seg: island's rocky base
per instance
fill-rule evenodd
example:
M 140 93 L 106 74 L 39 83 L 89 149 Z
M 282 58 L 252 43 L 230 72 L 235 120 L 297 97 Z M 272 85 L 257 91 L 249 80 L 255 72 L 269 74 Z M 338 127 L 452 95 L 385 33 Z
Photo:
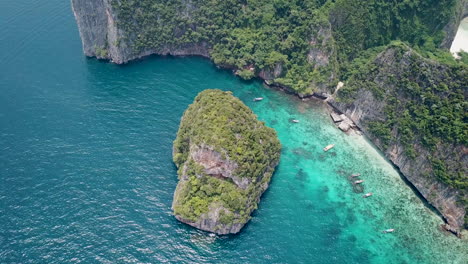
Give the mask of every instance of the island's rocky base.
M 202 230 L 222 235 L 238 233 L 249 220 L 251 212 L 256 209 L 262 195 L 268 186 L 274 170 L 279 161 L 281 147 L 274 130 L 265 126 L 262 122 L 258 121 L 251 110 L 229 92 L 223 92 L 219 90 L 205 90 L 196 97 L 195 101 L 186 111 L 183 116 L 177 137 L 174 143 L 173 153 L 174 161 L 178 168 L 179 180 L 174 196 L 172 207 L 176 218 L 180 221 Z
M 189 155 L 196 166 L 203 166 L 203 171 L 196 177 L 213 177 L 217 179 L 213 181 L 232 181 L 241 192 L 250 187 L 255 188 L 255 195 L 248 198 L 245 206 L 247 213 L 242 215 L 226 207 L 220 202 L 213 202 L 208 207 L 208 211 L 199 215 L 195 220 L 186 218 L 175 210 L 181 204 L 185 190 L 191 183 L 191 179 L 186 173 L 182 173 L 174 195 L 172 207 L 175 212 L 175 217 L 180 221 L 201 230 L 215 233 L 221 235 L 238 233 L 248 221 L 251 217 L 246 217 L 246 214 L 250 214 L 251 210 L 255 209 L 260 201 L 261 195 L 267 190 L 271 176 L 271 172 L 274 168 L 268 168 L 264 175 L 260 177 L 262 184 L 256 187 L 252 187 L 252 181 L 248 178 L 241 178 L 235 175 L 235 171 L 238 167 L 237 163 L 231 161 L 227 159 L 222 159 L 220 153 L 213 151 L 211 147 L 204 146 L 203 148 L 195 147 L 189 148 L 196 151 L 191 151 Z M 182 172 L 186 172 L 188 168 L 184 166 L 195 166 L 189 162 L 183 165 Z M 233 216 L 231 221 L 224 221 L 223 218 L 229 215 Z M 276 163 L 271 165 L 276 166 Z

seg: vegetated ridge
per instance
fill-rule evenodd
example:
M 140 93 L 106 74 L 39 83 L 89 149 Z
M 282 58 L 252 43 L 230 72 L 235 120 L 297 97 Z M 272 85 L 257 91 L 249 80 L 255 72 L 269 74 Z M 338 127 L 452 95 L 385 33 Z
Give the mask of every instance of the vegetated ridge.
M 173 159 L 178 169 L 179 181 L 174 195 L 173 206 L 174 213 L 177 219 L 194 227 L 219 234 L 237 233 L 249 221 L 251 212 L 256 209 L 262 194 L 268 187 L 269 183 L 280 157 L 281 145 L 274 130 L 265 126 L 263 122 L 258 121 L 252 111 L 230 92 L 224 92 L 220 90 L 205 90 L 198 95 L 183 115 L 173 148 Z
M 467 191 L 466 147 L 467 129 L 466 76 L 468 56 L 462 52 L 462 60 L 456 60 L 446 51 L 452 42 L 461 19 L 468 16 L 468 0 L 401 0 L 395 1 L 375 0 L 169 0 L 71 0 L 78 24 L 85 54 L 122 63 L 151 54 L 172 55 L 198 55 L 211 58 L 217 65 L 235 70 L 236 74 L 245 79 L 256 77 L 305 97 L 313 94 L 328 97 L 333 93 L 338 81 L 344 81 L 345 85 L 335 96 L 333 105 L 350 116 L 415 186 L 427 200 L 439 210 L 456 233 L 466 223 Z

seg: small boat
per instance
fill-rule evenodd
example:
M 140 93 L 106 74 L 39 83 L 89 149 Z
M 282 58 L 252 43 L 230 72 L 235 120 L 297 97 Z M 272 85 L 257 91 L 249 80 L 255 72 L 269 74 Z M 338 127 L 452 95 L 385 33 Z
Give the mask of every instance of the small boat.
M 367 198 L 373 195 L 373 193 L 371 192 L 369 193 L 365 193 L 367 194 L 363 195 L 363 198 Z
M 254 102 L 261 101 L 265 98 L 262 97 L 258 97 L 253 99 Z
M 395 229 L 385 229 L 387 230 L 383 230 L 382 233 L 391 233 L 395 231 Z
M 331 144 L 327 146 L 322 149 L 325 151 L 325 152 L 331 149 L 336 145 L 333 144 Z
M 359 184 L 364 182 L 364 180 L 358 180 L 353 183 L 355 184 Z
M 217 236 L 213 233 L 210 233 L 209 235 L 210 237 L 214 237 Z
M 295 119 L 291 121 L 294 123 L 299 123 L 300 121 Z
M 357 177 L 361 176 L 361 174 L 359 173 L 355 174 L 352 174 L 351 177 L 354 177 L 352 178 Z

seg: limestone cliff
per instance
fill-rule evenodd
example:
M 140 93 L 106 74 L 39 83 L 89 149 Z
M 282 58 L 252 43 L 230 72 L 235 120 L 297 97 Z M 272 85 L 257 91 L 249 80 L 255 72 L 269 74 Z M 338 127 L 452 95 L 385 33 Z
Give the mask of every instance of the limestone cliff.
M 365 35 L 360 34 L 363 28 L 373 29 L 352 15 L 363 6 L 368 7 L 365 1 L 340 1 L 346 4 L 339 6 L 328 16 L 321 16 L 322 10 L 307 16 L 314 18 L 307 28 L 292 26 L 293 31 L 285 31 L 278 43 L 286 50 L 285 54 L 271 58 L 263 54 L 257 54 L 261 63 L 255 63 L 245 60 L 256 51 L 251 47 L 256 46 L 260 51 L 271 43 L 259 42 L 275 34 L 276 30 L 267 34 L 261 34 L 244 28 L 245 24 L 239 25 L 239 15 L 245 15 L 243 23 L 252 22 L 256 26 L 262 18 L 270 24 L 284 16 L 280 9 L 277 13 L 278 17 L 261 16 L 262 12 L 253 11 L 258 18 L 251 16 L 244 1 L 216 1 L 217 6 L 210 5 L 211 2 L 187 0 L 173 1 L 72 0 L 72 5 L 82 40 L 85 55 L 105 59 L 120 64 L 152 54 L 169 55 L 199 55 L 216 60 L 213 53 L 216 45 L 222 43 L 227 46 L 216 54 L 223 59 L 219 66 L 233 69 L 248 77 L 257 76 L 301 97 L 309 96 L 313 93 L 320 97 L 328 97 L 338 81 L 337 77 L 340 72 L 338 64 L 338 41 L 354 46 L 344 41 L 343 37 L 353 39 L 354 33 L 358 35 L 357 49 L 364 48 Z M 414 144 L 414 149 L 420 155 L 413 159 L 406 156 L 403 145 L 397 142 L 387 147 L 380 142 L 379 138 L 367 133 L 370 137 L 402 171 L 402 172 L 431 203 L 442 213 L 451 225 L 457 228 L 463 225 L 463 216 L 465 212 L 457 202 L 461 200 L 459 192 L 432 177 L 425 177 L 416 171 L 423 171 L 431 174 L 432 169 L 427 160 L 432 154 L 418 144 Z M 387 102 L 375 97 L 375 93 L 368 89 L 360 89 L 356 94 L 353 102 L 333 102 L 337 107 L 350 116 L 364 131 L 368 132 L 368 121 L 386 120 L 384 110 Z M 394 72 L 401 73 L 408 68 L 407 61 L 398 59 L 390 51 L 377 60 L 380 69 L 375 81 L 382 90 L 394 90 L 391 85 L 382 83 L 383 78 L 398 83 L 398 79 L 390 79 Z M 437 160 L 447 161 L 449 168 L 466 168 L 466 148 L 459 145 L 453 146 L 437 146 Z M 468 0 L 457 0 L 456 14 L 444 29 L 446 35 L 442 47 L 450 47 L 460 21 L 468 12 Z M 186 148 L 191 150 L 210 149 L 215 152 L 213 144 L 204 147 L 192 145 Z M 291 12 L 291 21 L 297 23 L 296 14 L 305 10 L 301 7 Z M 351 28 L 344 27 L 343 36 L 338 34 L 337 25 L 351 25 Z M 224 214 L 220 210 L 208 217 L 216 218 Z M 242 51 L 244 57 L 235 58 L 234 47 L 236 52 Z M 296 28 L 305 33 L 299 40 Z M 450 158 L 450 148 L 456 153 L 462 153 Z M 394 130 L 390 136 L 399 138 L 398 131 Z M 238 35 L 232 34 L 235 28 L 243 31 Z M 230 165 L 232 160 L 222 159 Z M 438 69 L 432 69 L 430 73 L 436 73 Z M 352 22 L 357 19 L 356 29 Z M 221 156 L 225 155 L 218 151 Z
M 92 1 L 82 0 L 72 0 L 72 7 L 79 30 L 82 42 L 84 52 L 86 56 L 94 56 L 98 58 L 107 58 L 110 56 L 105 52 L 108 48 L 108 33 L 109 29 L 108 24 L 108 16 L 109 12 L 108 8 L 107 1 L 103 0 Z
M 109 60 L 120 65 L 151 54 L 180 56 L 193 55 L 211 58 L 214 45 L 217 43 L 216 36 L 203 36 L 209 28 L 214 26 L 209 23 L 205 27 L 204 34 L 198 33 L 200 26 L 192 21 L 194 17 L 202 17 L 206 15 L 204 10 L 199 6 L 208 5 L 187 0 L 181 1 L 178 6 L 169 7 L 174 12 L 164 17 L 153 15 L 149 21 L 140 21 L 133 17 L 133 13 L 142 13 L 146 11 L 145 7 L 137 4 L 133 7 L 122 7 L 118 5 L 126 1 L 108 0 L 71 0 L 74 13 L 82 41 L 84 52 L 86 56 Z M 328 77 L 323 80 L 315 80 L 311 83 L 303 85 L 311 86 L 315 92 L 329 92 L 330 82 L 335 82 L 337 69 L 336 57 L 330 23 L 326 19 L 315 25 L 310 38 L 305 40 L 310 43 L 309 51 L 303 58 L 310 63 L 312 67 Z M 287 85 L 279 84 L 273 80 L 286 76 L 286 70 L 283 62 L 278 62 L 271 66 L 246 65 L 242 67 L 230 64 L 220 63 L 219 66 L 230 69 L 252 71 L 249 75 L 258 77 L 267 81 L 287 88 Z M 160 20 L 163 25 L 156 24 L 159 31 L 148 33 L 155 29 L 151 25 Z M 299 93 L 300 97 L 312 94 L 312 89 L 306 93 Z M 202 37 L 193 37 L 197 34 Z M 154 10 L 164 9 L 159 7 Z M 140 34 L 139 30 L 146 34 Z
M 196 97 L 194 102 L 185 112 L 174 144 L 173 153 L 174 161 L 178 168 L 179 180 L 175 193 L 172 207 L 176 218 L 180 221 L 195 227 L 199 229 L 220 234 L 231 234 L 239 232 L 244 225 L 249 221 L 251 212 L 256 209 L 261 196 L 268 186 L 275 167 L 278 163 L 281 147 L 274 130 L 265 126 L 262 122 L 258 121 L 251 110 L 229 92 L 223 92 L 219 90 L 205 90 Z
M 450 49 L 450 48 L 455 37 L 461 21 L 466 17 L 468 17 L 468 0 L 458 0 L 457 5 L 455 9 L 455 13 L 452 17 L 449 22 L 444 28 L 445 37 L 441 45 L 443 48 Z
M 465 209 L 462 201 L 467 199 L 467 192 L 462 188 L 454 188 L 439 178 L 433 160 L 440 160 L 445 164 L 444 173 L 459 175 L 459 185 L 466 185 L 467 179 L 468 150 L 463 143 L 450 142 L 448 137 L 435 144 L 432 149 L 423 143 L 427 132 L 413 135 L 411 140 L 406 138 L 413 133 L 405 128 L 421 129 L 415 124 L 404 127 L 398 124 L 408 112 L 415 115 L 423 115 L 426 108 L 420 106 L 428 103 L 433 108 L 438 106 L 428 100 L 437 100 L 444 101 L 446 97 L 456 96 L 451 93 L 457 89 L 466 95 L 467 90 L 466 75 L 468 74 L 466 68 L 456 68 L 460 75 L 456 76 L 448 66 L 423 58 L 412 50 L 406 47 L 390 47 L 378 55 L 372 63 L 371 70 L 359 77 L 359 81 L 352 78 L 338 94 L 338 99 L 330 103 L 351 118 L 370 138 L 384 153 L 387 158 L 398 167 L 403 174 L 435 208 L 440 211 L 451 227 L 456 230 L 463 228 L 464 223 Z M 436 88 L 435 94 L 439 97 L 429 98 L 431 87 L 441 87 L 447 84 L 454 86 L 443 89 Z M 376 124 L 380 124 L 381 131 L 388 128 L 389 134 L 381 133 L 374 129 Z M 353 89 L 352 95 L 343 95 Z M 427 126 L 435 126 L 432 122 L 428 121 Z M 425 119 L 441 118 L 429 116 Z M 416 123 L 416 117 L 412 117 L 412 122 Z M 438 128 L 430 127 L 431 131 Z M 418 93 L 424 94 L 419 97 Z M 453 118 L 463 118 L 459 116 Z
M 86 56 L 110 60 L 115 63 L 120 64 L 126 63 L 132 60 L 153 54 L 182 56 L 187 55 L 196 55 L 209 57 L 209 50 L 210 46 L 205 42 L 195 43 L 189 43 L 177 45 L 168 43 L 157 48 L 143 48 L 137 49 L 133 44 L 136 32 L 128 32 L 122 29 L 119 24 L 118 12 L 115 11 L 112 5 L 112 0 L 72 0 L 72 7 L 78 27 L 82 41 L 84 52 Z

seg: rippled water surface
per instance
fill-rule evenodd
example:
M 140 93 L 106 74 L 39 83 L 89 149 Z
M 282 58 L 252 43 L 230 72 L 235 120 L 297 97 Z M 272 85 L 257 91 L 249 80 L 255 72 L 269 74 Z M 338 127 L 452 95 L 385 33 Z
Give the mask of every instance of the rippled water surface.
M 169 58 L 153 57 L 124 66 L 119 66 L 84 58 L 78 33 L 68 1 L 5 0 L 0 3 L 0 263 L 321 263 L 467 263 L 467 242 L 438 231 L 441 219 L 424 205 L 393 169 L 361 136 L 343 134 L 333 126 L 320 102 L 301 102 L 282 93 L 265 88 L 258 82 L 244 83 L 229 73 L 217 70 L 209 61 L 198 58 Z M 239 235 L 214 237 L 180 223 L 172 217 L 170 207 L 177 180 L 175 168 L 171 161 L 171 148 L 181 115 L 197 93 L 208 88 L 230 90 L 252 108 L 259 118 L 277 130 L 283 146 L 281 161 L 270 187 L 250 222 Z M 358 171 L 363 175 L 365 192 L 372 191 L 375 195 L 365 200 L 353 189 L 347 175 Z M 331 143 L 337 144 L 333 150 L 324 153 L 321 148 Z M 395 228 L 397 232 L 390 234 L 380 233 L 385 228 Z M 253 103 L 252 97 L 266 97 L 262 102 Z M 298 124 L 289 123 L 292 118 L 301 120 Z

